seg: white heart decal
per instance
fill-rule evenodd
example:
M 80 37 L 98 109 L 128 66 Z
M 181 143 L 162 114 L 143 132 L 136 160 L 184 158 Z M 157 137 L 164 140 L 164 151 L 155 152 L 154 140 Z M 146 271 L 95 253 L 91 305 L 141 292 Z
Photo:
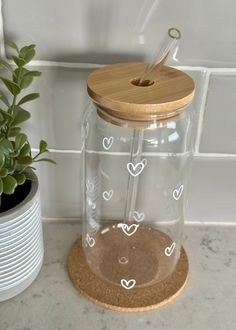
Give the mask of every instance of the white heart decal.
M 129 227 L 127 224 L 121 223 L 117 225 L 118 228 L 122 228 L 123 232 L 128 236 L 130 236 L 134 234 L 137 230 L 139 226 L 140 225 L 135 224 L 131 224 Z
M 114 191 L 112 190 L 108 190 L 110 191 L 104 191 L 102 195 L 104 199 L 104 200 L 108 201 L 112 198 L 113 194 Z
M 176 245 L 176 244 L 174 241 L 169 248 L 168 246 L 165 250 L 165 254 L 166 256 L 170 256 L 174 250 Z
M 127 168 L 130 174 L 135 177 L 139 175 L 143 170 L 147 163 L 147 160 L 145 163 L 144 160 L 143 160 L 135 165 L 132 163 L 127 163 Z
M 121 282 L 122 287 L 123 287 L 128 290 L 133 288 L 135 286 L 136 282 L 134 279 L 126 280 L 127 279 L 122 279 Z
M 94 187 L 93 183 L 92 183 L 88 180 L 87 179 L 86 186 L 86 192 L 89 193 L 90 193 L 94 191 Z
M 139 213 L 138 211 L 134 211 L 133 213 L 133 217 L 136 222 L 140 222 L 144 220 L 145 216 L 145 214 L 141 212 Z
M 88 234 L 86 236 L 86 240 L 89 246 L 92 247 L 95 245 L 95 239 Z
M 177 201 L 179 200 L 183 192 L 184 186 L 185 185 L 182 185 L 178 187 L 179 188 L 174 189 L 173 194 L 173 198 Z
M 113 137 L 108 137 L 110 138 L 105 137 L 104 139 L 103 137 L 103 147 L 105 150 L 109 150 L 111 147 L 113 143 L 114 139 Z

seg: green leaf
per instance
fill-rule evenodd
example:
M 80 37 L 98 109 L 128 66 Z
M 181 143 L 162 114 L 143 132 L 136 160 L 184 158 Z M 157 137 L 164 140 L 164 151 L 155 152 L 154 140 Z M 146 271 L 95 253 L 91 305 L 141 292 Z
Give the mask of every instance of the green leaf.
M 3 183 L 3 193 L 8 194 L 13 194 L 15 190 L 16 186 L 17 188 L 17 183 L 16 179 L 11 176 L 12 175 L 7 175 L 6 177 L 2 179 Z
M 22 104 L 33 100 L 39 97 L 41 95 L 38 93 L 33 93 L 29 94 L 25 96 L 18 102 L 18 106 Z
M 22 158 L 29 155 L 31 150 L 29 143 L 26 143 L 22 148 L 19 155 L 19 158 Z
M 0 171 L 0 177 L 6 177 L 8 175 L 8 171 L 7 168 L 2 168 Z
M 21 108 L 16 106 L 15 108 L 14 106 L 14 111 L 13 120 L 11 124 L 13 126 L 17 125 L 27 120 L 31 117 L 31 114 L 27 111 Z
M 15 96 L 19 94 L 21 90 L 19 86 L 16 83 L 5 78 L 0 76 L 0 78 L 3 82 L 7 88 L 11 93 L 12 94 Z
M 28 76 L 35 77 L 41 76 L 42 73 L 39 71 L 28 71 L 28 72 L 24 74 L 24 76 Z
M 26 180 L 26 176 L 22 173 L 16 173 L 12 176 L 16 179 L 18 185 L 20 185 L 24 184 Z
M 43 161 L 48 162 L 53 164 L 57 164 L 56 163 L 54 160 L 47 158 L 42 158 L 34 161 L 35 162 L 39 162 Z
M 10 105 L 8 100 L 5 94 L 3 93 L 5 92 L 0 91 L 0 99 L 5 105 L 9 106 Z
M 26 134 L 21 133 L 17 135 L 15 139 L 15 150 L 20 151 L 22 147 L 26 144 L 27 140 L 27 138 Z
M 21 67 L 25 65 L 26 63 L 26 62 L 23 58 L 19 57 L 13 55 L 12 58 L 14 62 L 15 62 L 18 67 Z
M 10 64 L 5 61 L 0 59 L 0 66 L 5 68 L 12 72 L 14 71 Z
M 0 121 L 0 130 L 2 128 L 7 124 L 8 120 L 4 119 L 5 120 Z M 3 134 L 1 134 L 0 137 L 1 139 L 3 136 Z
M 40 151 L 40 153 L 44 153 L 44 152 L 48 151 L 47 148 L 47 142 L 43 140 L 41 140 L 40 143 L 39 147 Z
M 7 112 L 1 109 L 0 108 L 0 112 L 3 117 L 4 118 L 9 119 L 13 119 L 13 117 Z
M 19 52 L 19 48 L 18 47 L 13 41 L 7 41 L 9 40 L 5 41 L 5 45 L 12 48 L 13 49 L 17 51 L 17 54 Z
M 33 77 L 31 76 L 24 75 L 21 79 L 19 83 L 21 89 L 25 89 L 32 83 L 33 79 Z
M 0 179 L 0 196 L 3 192 L 3 182 L 1 178 Z
M 14 81 L 18 83 L 21 89 L 24 89 L 28 87 L 32 82 L 34 77 L 40 76 L 41 74 L 41 72 L 37 71 L 30 71 L 22 67 L 15 69 L 14 74 Z M 18 80 L 17 78 L 18 76 Z
M 11 174 L 15 172 L 16 166 L 16 162 L 15 158 L 9 158 L 11 157 L 7 158 L 6 158 L 5 162 L 5 166 L 7 169 L 9 174 Z
M 21 131 L 21 128 L 19 127 L 11 127 L 8 132 L 8 137 L 14 137 L 18 135 Z
M 19 53 L 21 57 L 25 58 L 25 57 L 30 50 L 35 48 L 37 46 L 34 44 L 30 44 L 32 45 L 25 46 L 21 48 Z
M 17 75 L 20 80 L 24 74 L 28 72 L 29 71 L 25 68 L 23 67 L 19 67 L 21 68 L 16 68 L 14 71 L 14 77 L 17 77 Z
M 29 48 L 24 57 L 25 62 L 27 63 L 31 61 L 35 55 L 35 50 L 33 48 Z
M 0 153 L 5 153 L 3 154 L 8 155 L 12 152 L 14 152 L 14 150 L 11 142 L 7 139 L 6 138 L 2 138 L 0 141 Z
M 5 157 L 4 153 L 0 153 L 0 168 L 1 170 L 5 162 Z
M 19 165 L 28 166 L 32 164 L 32 162 L 33 162 L 31 157 L 29 156 L 24 156 L 26 157 L 19 158 L 17 161 L 17 162 Z

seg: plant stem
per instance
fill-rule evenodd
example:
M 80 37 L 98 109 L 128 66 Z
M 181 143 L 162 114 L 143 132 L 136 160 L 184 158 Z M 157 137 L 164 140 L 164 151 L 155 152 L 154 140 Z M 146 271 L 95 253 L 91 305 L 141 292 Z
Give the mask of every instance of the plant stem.
M 14 111 L 13 109 L 16 103 L 16 94 L 15 96 L 14 94 L 13 99 L 11 106 L 9 108 L 9 113 L 12 117 Z M 10 124 L 7 128 L 6 132 L 6 136 L 4 137 L 8 138 L 10 128 L 11 128 Z

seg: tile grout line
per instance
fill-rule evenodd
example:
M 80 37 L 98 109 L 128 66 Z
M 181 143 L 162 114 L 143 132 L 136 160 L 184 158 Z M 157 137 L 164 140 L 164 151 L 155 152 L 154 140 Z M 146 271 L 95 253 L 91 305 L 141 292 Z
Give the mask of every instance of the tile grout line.
M 55 67 L 73 68 L 84 69 L 94 69 L 102 67 L 110 64 L 89 63 L 83 62 L 65 62 L 46 60 L 33 60 L 28 64 L 26 65 L 30 66 Z M 203 71 L 210 73 L 229 73 L 236 74 L 236 68 L 223 68 L 225 67 L 217 68 L 218 67 L 213 68 L 201 66 L 192 66 L 180 65 L 178 66 L 174 65 L 170 65 L 171 67 L 176 68 L 180 70 Z M 0 31 L 2 35 L 3 44 L 2 51 L 2 57 L 11 64 L 14 64 L 14 62 L 10 60 L 6 57 L 6 54 L 4 44 L 3 22 L 3 19 L 2 21 L 2 31 Z
M 225 227 L 236 226 L 236 222 L 226 222 L 218 221 L 220 222 L 214 221 L 197 221 L 199 220 L 193 221 L 187 221 L 187 219 L 184 223 L 184 225 L 189 226 L 218 226 Z M 78 225 L 82 224 L 82 219 L 80 218 L 65 218 L 67 217 L 61 218 L 54 218 L 42 217 L 42 221 L 45 223 L 78 223 Z
M 236 154 L 219 153 L 207 153 L 195 152 L 194 155 L 194 157 L 199 158 L 227 158 L 225 159 L 230 158 L 228 159 L 236 158 Z
M 203 126 L 203 122 L 205 110 L 207 99 L 209 84 L 210 77 L 210 73 L 207 69 L 205 80 L 203 86 L 203 93 L 202 95 L 200 108 L 198 122 L 197 132 L 194 150 L 195 153 L 198 153 L 199 151 L 201 137 Z
M 94 69 L 105 66 L 110 64 L 89 63 L 83 62 L 62 62 L 58 61 L 42 60 L 33 60 L 27 65 L 30 66 L 40 66 L 51 67 L 49 66 L 56 67 L 74 68 L 85 69 Z M 201 66 L 196 66 L 178 65 L 180 66 L 173 65 L 169 65 L 172 67 L 176 68 L 180 70 L 202 71 L 203 71 L 211 73 L 236 73 L 236 68 L 223 68 L 225 67 L 217 68 L 218 67 L 212 68 Z M 11 60 L 7 59 L 5 55 L 5 59 L 10 63 L 12 62 L 14 64 Z
M 81 154 L 82 152 L 82 150 L 78 150 L 62 149 L 53 149 L 49 148 L 49 152 L 52 153 L 70 154 Z M 34 152 L 39 152 L 39 149 L 37 148 L 31 148 L 31 151 Z
M 0 54 L 1 58 L 5 59 L 6 57 L 5 47 L 4 42 L 4 37 L 3 20 L 3 13 L 2 9 L 3 5 L 3 1 L 1 0 L 0 0 Z
M 195 152 L 194 155 L 195 158 L 230 158 L 228 159 L 236 158 L 236 154 L 216 153 L 207 153 Z M 66 154 L 82 154 L 82 150 L 66 149 L 51 149 L 50 147 L 49 152 L 53 153 Z M 97 154 L 102 154 L 114 156 L 125 156 L 130 154 L 127 152 L 107 152 L 103 151 L 99 152 L 100 151 L 95 151 L 92 153 Z M 150 156 L 157 156 L 162 155 L 165 153 L 159 154 L 161 153 L 150 153 L 147 155 L 147 153 L 144 153 L 144 155 Z M 37 152 L 40 150 L 37 148 L 32 148 L 32 152 Z
M 49 67 L 59 67 L 70 68 L 89 69 L 94 69 L 99 68 L 105 66 L 105 65 L 94 63 L 76 63 L 51 61 L 43 60 L 32 60 L 31 62 L 27 64 L 28 67 L 32 66 L 32 67 L 36 66 Z M 9 64 L 15 64 L 13 61 L 6 58 Z
M 207 68 L 208 71 L 213 74 L 216 73 L 216 74 L 219 73 L 229 73 L 236 74 L 236 69 L 235 67 L 229 68 L 219 67 L 215 67 L 217 68 Z

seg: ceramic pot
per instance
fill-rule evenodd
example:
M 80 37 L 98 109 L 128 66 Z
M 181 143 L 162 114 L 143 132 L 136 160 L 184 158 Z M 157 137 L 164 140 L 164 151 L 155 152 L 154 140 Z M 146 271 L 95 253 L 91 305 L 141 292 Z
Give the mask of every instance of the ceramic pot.
M 40 202 L 39 183 L 36 175 L 32 171 L 31 174 L 34 178 L 34 180 L 30 182 L 30 187 L 27 195 L 19 204 L 8 210 L 0 213 L 0 302 L 12 298 L 26 289 L 36 278 L 42 266 L 44 250 L 43 247 L 43 239 Z

